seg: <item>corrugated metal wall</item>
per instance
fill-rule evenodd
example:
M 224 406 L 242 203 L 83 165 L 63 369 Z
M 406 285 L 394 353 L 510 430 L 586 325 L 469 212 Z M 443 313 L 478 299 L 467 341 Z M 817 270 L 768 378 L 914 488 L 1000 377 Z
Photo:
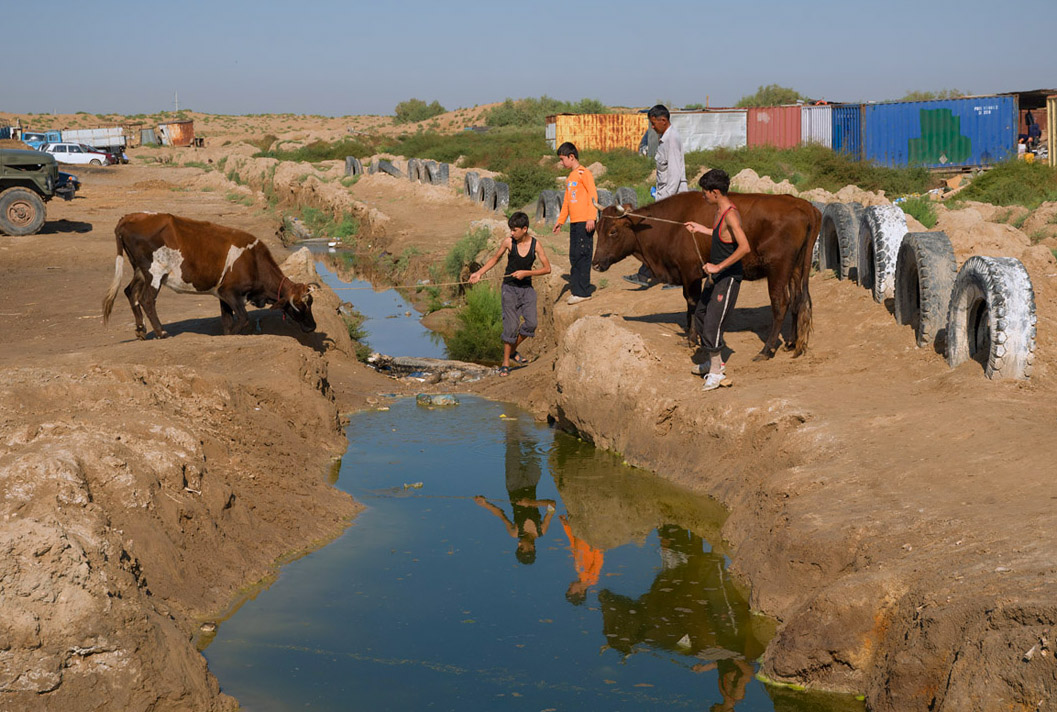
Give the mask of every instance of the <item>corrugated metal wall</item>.
M 1055 147 L 1057 147 L 1057 95 L 1047 97 L 1047 144 L 1049 164 L 1051 166 L 1057 167 L 1057 154 L 1055 154 Z
M 568 141 L 573 143 L 579 150 L 595 149 L 605 151 L 621 148 L 633 150 L 638 150 L 641 139 L 649 127 L 646 115 L 642 113 L 633 114 L 561 114 L 547 118 L 547 123 L 554 123 L 555 146 Z
M 805 144 L 815 143 L 832 149 L 832 107 L 828 105 L 806 105 L 801 107 L 801 142 Z
M 186 147 L 191 146 L 194 140 L 194 127 L 193 120 L 171 122 L 162 125 L 158 128 L 164 128 L 166 133 L 172 146 L 181 147 Z
M 866 159 L 888 166 L 922 165 L 928 167 L 978 166 L 1002 161 L 1015 154 L 1017 116 L 1017 99 L 1011 96 L 989 96 L 922 102 L 898 102 L 863 106 L 863 154 Z
M 861 115 L 862 107 L 857 103 L 832 106 L 832 148 L 836 151 L 846 154 L 857 160 L 861 159 Z
M 684 152 L 715 149 L 720 147 L 739 148 L 747 145 L 746 110 L 712 110 L 685 112 L 671 112 L 672 127 L 677 131 L 683 142 Z
M 747 114 L 747 146 L 767 145 L 782 148 L 796 147 L 801 142 L 801 105 L 764 107 L 749 108 Z

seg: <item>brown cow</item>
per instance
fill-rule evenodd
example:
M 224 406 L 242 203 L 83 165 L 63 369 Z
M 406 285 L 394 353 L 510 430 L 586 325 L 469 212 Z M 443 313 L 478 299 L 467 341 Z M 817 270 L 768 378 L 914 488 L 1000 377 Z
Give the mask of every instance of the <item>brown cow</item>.
M 122 276 L 125 253 L 133 268 L 133 279 L 124 291 L 129 300 L 136 322 L 136 336 L 141 340 L 147 338 L 142 316 L 145 310 L 158 339 L 167 337 L 156 312 L 156 298 L 162 284 L 180 293 L 213 294 L 220 300 L 222 325 L 225 334 L 240 333 L 250 325 L 245 305 L 247 299 L 259 308 L 271 304 L 273 309 L 279 309 L 300 325 L 303 331 L 313 331 L 316 325 L 311 310 L 313 285 L 295 283 L 284 276 L 267 248 L 259 239 L 244 231 L 167 214 L 133 213 L 123 217 L 115 229 L 117 255 L 114 278 L 103 302 L 104 324 L 108 321 Z
M 793 340 L 786 348 L 795 348 L 795 356 L 801 356 L 806 349 L 812 323 L 811 302 L 808 286 L 813 245 L 819 230 L 822 214 L 807 201 L 787 195 L 729 193 L 729 197 L 739 212 L 752 251 L 743 260 L 745 280 L 767 278 L 773 318 L 772 328 L 757 361 L 774 357 L 784 318 L 791 305 L 793 314 Z M 681 223 L 692 221 L 711 226 L 716 219 L 715 206 L 708 203 L 702 193 L 695 191 L 679 194 L 634 211 L 622 218 L 614 205 L 602 211 L 598 224 L 593 266 L 597 271 L 605 271 L 613 264 L 630 255 L 637 257 L 663 282 L 682 285 L 687 307 L 687 331 L 692 346 L 698 346 L 691 317 L 702 290 L 703 261 L 708 262 L 712 239 L 701 234 L 695 238 Z M 680 224 L 643 220 L 640 215 L 675 221 Z

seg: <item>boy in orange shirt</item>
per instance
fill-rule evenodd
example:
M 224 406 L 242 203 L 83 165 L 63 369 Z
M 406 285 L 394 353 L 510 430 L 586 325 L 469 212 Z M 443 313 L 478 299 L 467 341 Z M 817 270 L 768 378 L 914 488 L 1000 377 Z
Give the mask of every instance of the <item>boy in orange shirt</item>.
M 561 212 L 553 229 L 553 233 L 559 233 L 567 217 L 571 220 L 569 257 L 570 261 L 570 296 L 566 302 L 571 305 L 587 300 L 591 296 L 590 273 L 593 250 L 593 236 L 598 212 L 594 206 L 597 201 L 597 190 L 591 172 L 579 164 L 577 147 L 569 142 L 564 142 L 557 150 L 562 166 L 569 170 Z

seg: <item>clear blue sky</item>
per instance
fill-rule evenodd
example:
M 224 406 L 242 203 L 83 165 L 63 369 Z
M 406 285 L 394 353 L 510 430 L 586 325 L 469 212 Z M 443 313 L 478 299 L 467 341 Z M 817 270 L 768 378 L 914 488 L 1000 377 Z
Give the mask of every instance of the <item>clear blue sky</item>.
M 250 1 L 234 0 L 149 2 L 56 0 L 44 4 L 46 19 L 34 17 L 34 3 L 0 0 L 0 15 L 17 25 L 4 41 L 5 68 L 0 74 L 0 110 L 15 112 L 149 113 L 173 108 L 174 91 L 182 108 L 211 113 L 391 114 L 396 102 L 412 97 L 439 101 L 448 109 L 544 93 L 568 101 L 590 96 L 612 105 L 648 105 L 660 100 L 679 106 L 708 99 L 712 106 L 729 106 L 761 85 L 778 83 L 815 98 L 846 101 L 898 99 L 910 90 L 956 89 L 987 93 L 1057 86 L 1057 58 L 1051 36 L 1057 21 L 1057 0 L 903 0 L 863 2 L 856 0 L 707 0 L 662 2 L 535 0 L 514 3 L 501 0 Z

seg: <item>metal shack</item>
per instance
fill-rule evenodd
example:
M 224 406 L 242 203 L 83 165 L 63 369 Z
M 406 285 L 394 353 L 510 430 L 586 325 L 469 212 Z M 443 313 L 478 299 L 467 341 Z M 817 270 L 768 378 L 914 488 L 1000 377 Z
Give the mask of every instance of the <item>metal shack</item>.
M 1017 98 L 1006 94 L 919 102 L 894 102 L 862 105 L 862 145 L 864 158 L 889 167 L 920 165 L 931 168 L 984 166 L 1002 161 L 1016 155 L 1016 131 L 1018 120 Z
M 832 126 L 831 130 L 833 150 L 846 155 L 856 160 L 861 159 L 861 120 L 862 106 L 858 104 L 842 104 L 832 106 L 831 116 Z
M 746 109 L 725 108 L 721 109 L 708 109 L 697 111 L 671 111 L 671 124 L 682 140 L 684 152 L 709 150 L 721 147 L 738 148 L 747 146 L 747 113 Z
M 801 142 L 802 122 L 802 104 L 770 107 L 752 107 L 747 110 L 747 146 L 774 146 L 780 148 L 793 148 Z
M 559 114 L 546 117 L 546 139 L 551 148 L 555 149 L 564 142 L 571 142 L 581 151 L 591 149 L 605 151 L 620 149 L 638 150 L 642 138 L 649 127 L 646 114 L 642 113 L 632 114 Z
M 193 145 L 195 136 L 193 120 L 183 120 L 159 124 L 158 129 L 162 144 L 180 147 L 187 147 Z

